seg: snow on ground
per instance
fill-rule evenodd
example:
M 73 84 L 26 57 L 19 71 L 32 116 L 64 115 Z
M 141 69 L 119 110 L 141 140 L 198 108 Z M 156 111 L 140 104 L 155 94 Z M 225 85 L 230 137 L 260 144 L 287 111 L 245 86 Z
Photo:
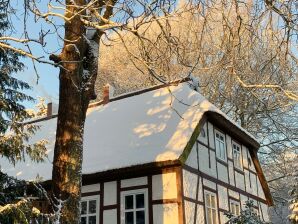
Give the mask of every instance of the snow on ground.
M 108 103 L 88 110 L 85 126 L 83 167 L 83 174 L 87 174 L 152 162 L 156 161 L 177 160 L 182 153 L 196 126 L 206 111 L 213 111 L 219 113 L 227 118 L 224 114 L 197 92 L 191 89 L 188 83 L 182 83 L 177 86 L 172 86 L 159 89 Z M 42 126 L 35 137 L 33 137 L 32 142 L 41 139 L 48 139 L 49 143 L 48 147 L 48 159 L 43 163 L 37 164 L 29 160 L 18 163 L 14 168 L 5 158 L 0 158 L 1 170 L 11 176 L 16 176 L 21 179 L 30 180 L 34 180 L 37 176 L 45 180 L 51 179 L 53 154 L 56 126 L 57 118 L 48 120 L 37 123 Z

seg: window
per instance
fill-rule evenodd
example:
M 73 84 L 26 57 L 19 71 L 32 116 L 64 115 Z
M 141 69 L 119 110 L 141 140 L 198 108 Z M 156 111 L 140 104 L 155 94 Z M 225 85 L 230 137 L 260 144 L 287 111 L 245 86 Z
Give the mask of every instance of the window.
M 217 216 L 216 195 L 213 193 L 205 191 L 205 208 L 207 224 L 217 224 Z
M 241 150 L 240 145 L 233 142 L 232 146 L 233 148 L 233 153 L 234 163 L 235 167 L 240 168 L 242 168 Z
M 235 201 L 230 201 L 230 211 L 233 215 L 238 216 L 240 215 L 240 203 Z
M 217 157 L 223 160 L 226 160 L 226 154 L 225 139 L 224 134 L 220 133 L 219 131 L 215 131 L 215 144 Z
M 147 218 L 148 220 L 147 209 L 147 191 L 142 190 L 144 191 L 132 191 L 124 192 L 122 195 L 121 205 L 122 213 L 122 224 L 146 224 L 148 223 Z
M 97 197 L 91 196 L 90 197 L 86 197 L 82 198 L 81 203 L 81 224 L 97 224 L 99 221 L 99 216 L 98 218 L 99 210 L 99 201 Z

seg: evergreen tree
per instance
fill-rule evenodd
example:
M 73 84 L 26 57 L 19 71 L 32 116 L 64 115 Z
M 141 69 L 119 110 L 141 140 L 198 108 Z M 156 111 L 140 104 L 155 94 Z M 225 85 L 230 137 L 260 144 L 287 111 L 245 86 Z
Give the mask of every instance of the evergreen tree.
M 25 125 L 23 121 L 33 117 L 25 109 L 21 102 L 28 101 L 33 101 L 33 98 L 25 94 L 23 91 L 30 89 L 30 86 L 25 82 L 13 77 L 13 74 L 17 73 L 23 69 L 24 65 L 20 60 L 20 55 L 12 50 L 0 48 L 0 156 L 5 157 L 13 164 L 20 160 L 24 160 L 26 154 L 33 160 L 41 162 L 45 154 L 45 141 L 41 141 L 31 145 L 28 144 L 29 138 L 39 128 L 34 125 Z M 26 184 L 24 181 L 17 180 L 1 172 L 0 173 L 0 223 L 28 223 L 33 214 L 37 212 L 37 211 L 27 199 L 21 199 L 18 197 L 23 197 Z M 5 35 L 5 33 L 10 31 L 11 29 L 8 17 L 9 0 L 0 1 L 0 37 Z
M 10 205 L 18 199 L 16 198 L 23 196 L 24 194 L 26 183 L 23 181 L 19 181 L 1 172 L 0 173 L 0 219 L 0 223 L 13 223 L 12 217 L 8 214 L 8 210 L 10 210 L 6 208 L 4 212 L 5 204 L 6 205 Z M 10 213 L 12 210 L 9 211 Z
M 27 112 L 22 104 L 23 101 L 32 101 L 33 98 L 23 93 L 24 90 L 30 89 L 30 86 L 25 82 L 13 77 L 13 74 L 19 72 L 24 68 L 24 64 L 19 60 L 20 55 L 12 50 L 0 48 L 0 156 L 8 158 L 13 164 L 19 160 L 23 160 L 25 155 L 28 154 L 30 158 L 37 161 L 41 161 L 45 152 L 44 141 L 38 142 L 32 145 L 28 145 L 27 143 L 31 135 L 36 131 L 38 127 L 34 125 L 23 125 L 24 120 L 31 118 L 31 115 Z M 5 35 L 6 32 L 10 31 L 10 26 L 7 9 L 9 8 L 9 0 L 0 2 L 0 37 Z

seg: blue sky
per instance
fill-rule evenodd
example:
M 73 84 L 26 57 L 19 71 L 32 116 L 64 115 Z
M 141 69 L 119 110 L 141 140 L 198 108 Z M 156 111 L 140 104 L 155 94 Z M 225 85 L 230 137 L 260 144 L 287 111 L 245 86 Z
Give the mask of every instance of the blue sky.
M 39 78 L 37 76 L 31 59 L 27 58 L 21 58 L 26 67 L 23 72 L 19 72 L 14 76 L 27 82 L 32 86 L 32 90 L 25 93 L 27 93 L 35 98 L 39 96 L 45 98 L 47 102 L 53 102 L 58 103 L 59 93 L 59 84 L 58 79 L 59 73 L 59 69 L 51 65 L 47 64 L 39 63 L 35 63 L 36 68 Z M 53 33 L 46 36 L 45 43 L 46 41 L 46 46 L 42 48 L 39 44 L 31 44 L 30 47 L 32 51 L 35 56 L 44 57 L 43 60 L 48 60 L 51 51 L 57 53 L 61 52 L 61 45 L 62 41 L 57 38 L 57 34 Z M 49 30 L 53 31 L 53 27 L 47 24 L 43 21 L 35 21 L 33 16 L 27 16 L 27 32 L 31 38 L 38 39 L 41 31 L 46 32 Z M 18 15 L 11 18 L 14 26 L 15 31 L 11 36 L 20 38 L 24 38 L 23 34 L 24 28 L 24 24 L 23 20 L 24 14 L 24 10 L 23 1 L 15 1 L 16 5 L 12 5 L 17 9 L 16 14 Z M 28 108 L 34 107 L 35 102 L 25 102 L 24 105 Z M 62 26 L 59 32 L 63 37 L 63 31 Z M 12 44 L 14 46 L 18 46 L 24 49 L 27 49 L 20 45 Z M 57 24 L 64 22 L 57 19 Z M 46 1 L 42 1 L 45 6 Z

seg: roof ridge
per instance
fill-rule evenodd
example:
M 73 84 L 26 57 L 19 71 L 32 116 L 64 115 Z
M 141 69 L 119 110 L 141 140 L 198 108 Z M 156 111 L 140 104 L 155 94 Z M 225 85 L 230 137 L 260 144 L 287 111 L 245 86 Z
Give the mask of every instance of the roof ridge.
M 184 82 L 190 81 L 190 78 L 187 77 L 182 79 L 172 81 L 167 83 L 163 83 L 158 85 L 151 86 L 146 88 L 130 92 L 124 93 L 115 97 L 111 98 L 109 102 L 112 102 L 120 100 L 145 93 L 159 89 L 163 88 L 168 86 L 177 85 Z M 102 105 L 103 103 L 102 99 L 101 101 L 96 102 L 89 104 L 88 108 L 91 108 Z
M 190 81 L 192 80 L 188 77 L 186 77 L 181 79 L 180 79 L 168 82 L 169 83 L 164 83 L 157 85 L 151 86 L 147 88 L 142 89 L 131 92 L 125 93 L 117 96 L 110 99 L 109 102 L 112 102 L 120 100 L 134 96 L 140 95 L 144 93 L 145 93 L 159 89 L 169 86 L 176 85 L 180 85 L 178 84 L 185 82 Z M 58 113 L 54 115 L 48 116 L 40 118 L 26 122 L 24 122 L 25 125 L 29 124 L 33 124 L 39 122 L 52 119 L 58 117 Z M 100 100 L 100 101 L 92 103 L 91 102 L 88 106 L 88 110 L 90 108 L 98 107 L 97 106 L 103 105 L 103 100 Z

